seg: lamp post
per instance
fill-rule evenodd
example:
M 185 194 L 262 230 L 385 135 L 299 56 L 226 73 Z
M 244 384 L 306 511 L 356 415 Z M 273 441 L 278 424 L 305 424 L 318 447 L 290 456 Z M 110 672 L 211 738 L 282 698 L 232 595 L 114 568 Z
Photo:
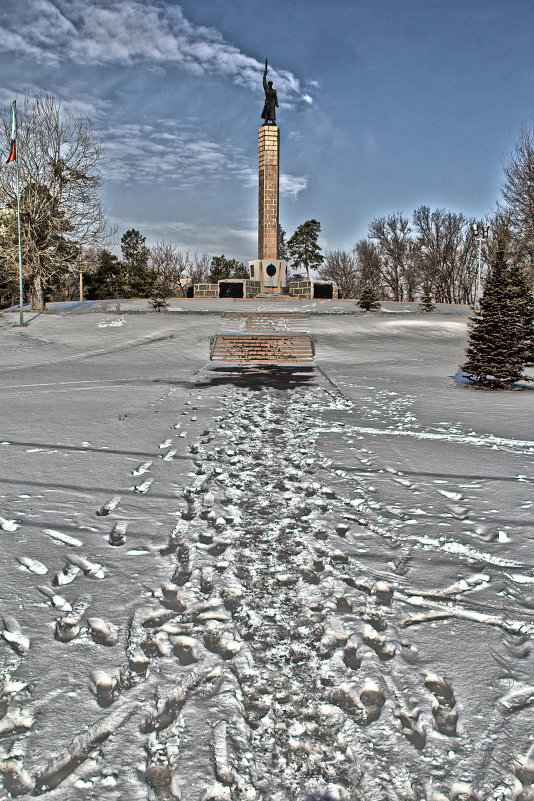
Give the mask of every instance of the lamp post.
M 478 243 L 477 266 L 477 274 L 475 286 L 475 296 L 474 300 L 476 301 L 479 295 L 479 290 L 481 283 L 481 270 L 482 248 L 482 242 L 488 239 L 489 226 L 481 223 L 473 223 L 471 226 L 475 239 Z

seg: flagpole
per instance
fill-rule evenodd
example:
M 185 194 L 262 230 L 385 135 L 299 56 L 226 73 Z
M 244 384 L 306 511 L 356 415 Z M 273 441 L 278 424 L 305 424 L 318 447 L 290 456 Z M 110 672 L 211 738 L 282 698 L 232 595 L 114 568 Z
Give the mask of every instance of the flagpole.
M 24 326 L 23 317 L 23 290 L 22 267 L 21 234 L 20 207 L 20 185 L 19 176 L 18 143 L 18 131 L 16 113 L 16 99 L 13 102 L 13 116 L 15 128 L 15 148 L 17 199 L 18 238 L 19 250 L 19 322 L 20 326 Z

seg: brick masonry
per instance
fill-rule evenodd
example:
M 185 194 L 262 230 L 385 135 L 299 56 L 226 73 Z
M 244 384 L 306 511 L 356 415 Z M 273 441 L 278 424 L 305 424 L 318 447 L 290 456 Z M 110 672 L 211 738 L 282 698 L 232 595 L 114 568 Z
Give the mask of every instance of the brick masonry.
M 280 135 L 278 125 L 262 125 L 259 130 L 259 141 L 258 145 L 259 157 L 258 249 L 258 260 L 266 259 L 277 260 L 278 256 L 279 189 L 279 153 Z

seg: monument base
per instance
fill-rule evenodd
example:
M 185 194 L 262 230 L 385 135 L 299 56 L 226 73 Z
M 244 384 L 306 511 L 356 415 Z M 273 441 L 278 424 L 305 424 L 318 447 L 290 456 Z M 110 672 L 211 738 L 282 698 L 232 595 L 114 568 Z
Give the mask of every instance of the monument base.
M 249 262 L 250 279 L 260 283 L 260 292 L 271 294 L 282 294 L 283 287 L 286 285 L 287 263 L 285 260 L 271 259 L 258 259 Z
M 260 282 L 248 279 L 226 279 L 215 283 L 195 284 L 193 293 L 187 296 L 198 298 L 240 298 L 247 299 L 254 298 L 261 290 Z
M 258 281 L 247 279 L 227 279 L 218 281 L 218 298 L 241 298 L 246 299 L 254 298 L 261 290 L 261 286 Z
M 338 299 L 338 287 L 336 283 L 332 281 L 309 280 L 311 281 L 291 281 L 289 284 L 289 295 L 295 298 L 308 299 Z

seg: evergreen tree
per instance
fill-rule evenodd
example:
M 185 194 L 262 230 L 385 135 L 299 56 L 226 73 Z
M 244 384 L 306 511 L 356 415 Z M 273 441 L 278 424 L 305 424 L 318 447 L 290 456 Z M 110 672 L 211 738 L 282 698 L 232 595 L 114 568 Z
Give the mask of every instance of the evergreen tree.
M 150 295 L 157 280 L 157 271 L 148 268 L 150 249 L 145 245 L 146 237 L 142 236 L 138 230 L 130 229 L 121 237 L 121 247 L 123 258 L 123 266 L 126 276 L 127 285 L 126 289 L 127 297 L 146 297 Z
M 378 295 L 370 282 L 367 282 L 362 289 L 361 295 L 358 301 L 358 305 L 365 311 L 375 310 L 381 308 L 381 304 Z
M 433 301 L 430 289 L 427 285 L 423 292 L 423 294 L 419 306 L 419 310 L 429 313 L 435 311 L 436 307 L 433 303 Z
M 127 290 L 127 281 L 122 262 L 119 261 L 117 256 L 104 249 L 98 253 L 98 260 L 96 270 L 84 273 L 84 288 L 87 299 L 108 299 L 126 297 L 128 293 Z
M 159 312 L 164 308 L 167 308 L 169 304 L 167 303 L 168 293 L 168 289 L 163 282 L 158 281 L 154 286 L 149 303 L 150 307 Z
M 289 258 L 289 256 L 286 239 L 286 233 L 279 222 L 278 224 L 278 259 L 287 261 Z
M 169 306 L 167 299 L 172 296 L 172 276 L 163 274 L 158 274 L 157 280 L 154 282 L 149 301 L 149 306 L 159 312 Z
M 213 257 L 211 261 L 211 271 L 208 277 L 208 282 L 213 283 L 230 278 L 242 278 L 247 279 L 250 277 L 249 272 L 243 264 L 235 259 L 230 260 L 223 255 Z
M 308 282 L 310 279 L 310 269 L 316 268 L 320 266 L 324 259 L 317 241 L 320 230 L 320 224 L 316 219 L 311 219 L 299 226 L 287 243 L 287 247 L 292 260 L 291 265 L 295 270 L 300 266 L 305 268 Z
M 500 245 L 485 281 L 483 293 L 469 327 L 469 344 L 466 350 L 467 359 L 461 368 L 469 377 L 481 385 L 490 389 L 504 389 L 520 379 L 527 380 L 523 373 L 523 367 L 529 359 L 529 341 L 526 328 L 527 312 L 527 305 L 519 301 L 520 292 L 514 282 L 518 280 L 517 271 L 506 263 L 504 246 Z
M 517 305 L 518 311 L 522 319 L 524 342 L 526 353 L 525 366 L 534 366 L 534 294 L 530 288 L 523 268 L 517 264 L 513 264 L 510 268 L 510 275 L 511 279 L 512 293 Z

